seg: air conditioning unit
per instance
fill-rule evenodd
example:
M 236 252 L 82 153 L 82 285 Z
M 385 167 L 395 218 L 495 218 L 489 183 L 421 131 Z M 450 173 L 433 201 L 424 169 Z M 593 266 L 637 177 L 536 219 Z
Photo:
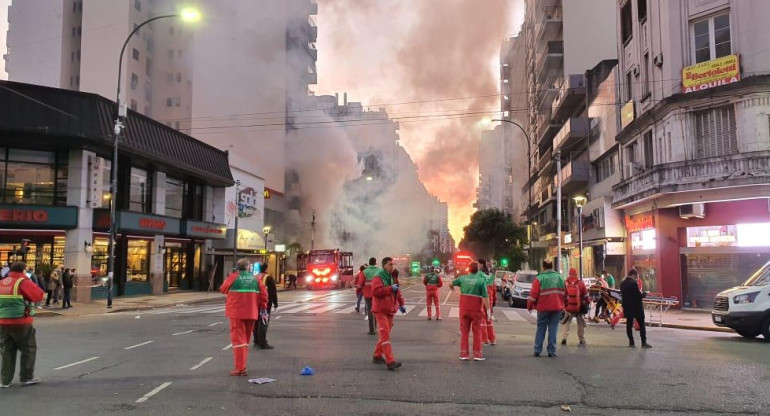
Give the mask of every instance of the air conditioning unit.
M 663 55 L 662 53 L 658 53 L 653 59 L 653 64 L 657 67 L 662 67 L 663 65 Z
M 699 218 L 705 218 L 705 203 L 697 203 L 693 204 L 683 205 L 679 207 L 679 214 L 680 218 L 684 219 Z
M 625 165 L 624 179 L 625 178 L 629 178 L 643 171 L 642 165 L 640 163 L 632 162 Z

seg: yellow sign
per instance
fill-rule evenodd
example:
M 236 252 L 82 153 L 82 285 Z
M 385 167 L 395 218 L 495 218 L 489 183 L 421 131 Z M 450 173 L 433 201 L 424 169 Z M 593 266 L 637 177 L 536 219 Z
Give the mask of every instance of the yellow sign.
M 740 81 L 740 64 L 738 55 L 731 55 L 704 62 L 684 68 L 682 73 L 683 87 L 683 92 L 686 93 L 700 91 L 719 86 L 734 83 Z
M 621 110 L 621 128 L 625 128 L 628 125 L 635 119 L 635 111 L 634 102 L 635 101 L 631 100 L 624 105 Z
M 271 194 L 269 190 L 267 189 L 265 189 L 264 192 L 263 197 L 264 195 L 264 199 L 269 199 L 271 198 Z

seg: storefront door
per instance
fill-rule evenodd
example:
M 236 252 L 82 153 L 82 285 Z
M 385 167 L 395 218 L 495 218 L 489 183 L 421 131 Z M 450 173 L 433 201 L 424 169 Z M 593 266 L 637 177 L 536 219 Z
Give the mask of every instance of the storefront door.
M 165 262 L 164 260 L 165 277 L 168 287 L 173 288 L 179 288 L 186 275 L 187 255 L 186 251 L 182 245 L 169 245 L 166 246 Z

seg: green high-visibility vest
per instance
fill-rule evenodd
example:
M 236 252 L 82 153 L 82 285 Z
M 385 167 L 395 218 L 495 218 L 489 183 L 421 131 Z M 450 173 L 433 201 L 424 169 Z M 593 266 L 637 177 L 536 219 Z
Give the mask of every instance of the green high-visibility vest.
M 23 296 L 19 293 L 19 289 L 25 278 L 21 277 L 12 282 L 12 278 L 6 278 L 9 280 L 8 284 L 13 284 L 13 288 L 11 294 L 6 294 L 0 295 L 0 319 L 6 319 L 21 318 L 25 317 L 26 309 L 26 305 Z M 34 310 L 30 310 L 30 315 L 34 314 Z

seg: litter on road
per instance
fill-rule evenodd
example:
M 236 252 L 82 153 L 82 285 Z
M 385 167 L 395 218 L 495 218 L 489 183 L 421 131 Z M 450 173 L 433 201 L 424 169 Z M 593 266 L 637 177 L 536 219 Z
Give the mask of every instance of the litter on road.
M 258 378 L 256 379 L 249 379 L 248 382 L 252 384 L 259 384 L 259 385 L 263 384 L 272 383 L 277 381 L 276 379 L 266 378 Z
M 300 375 L 307 376 L 311 376 L 315 374 L 315 373 L 314 369 L 308 366 L 306 366 L 300 373 Z

